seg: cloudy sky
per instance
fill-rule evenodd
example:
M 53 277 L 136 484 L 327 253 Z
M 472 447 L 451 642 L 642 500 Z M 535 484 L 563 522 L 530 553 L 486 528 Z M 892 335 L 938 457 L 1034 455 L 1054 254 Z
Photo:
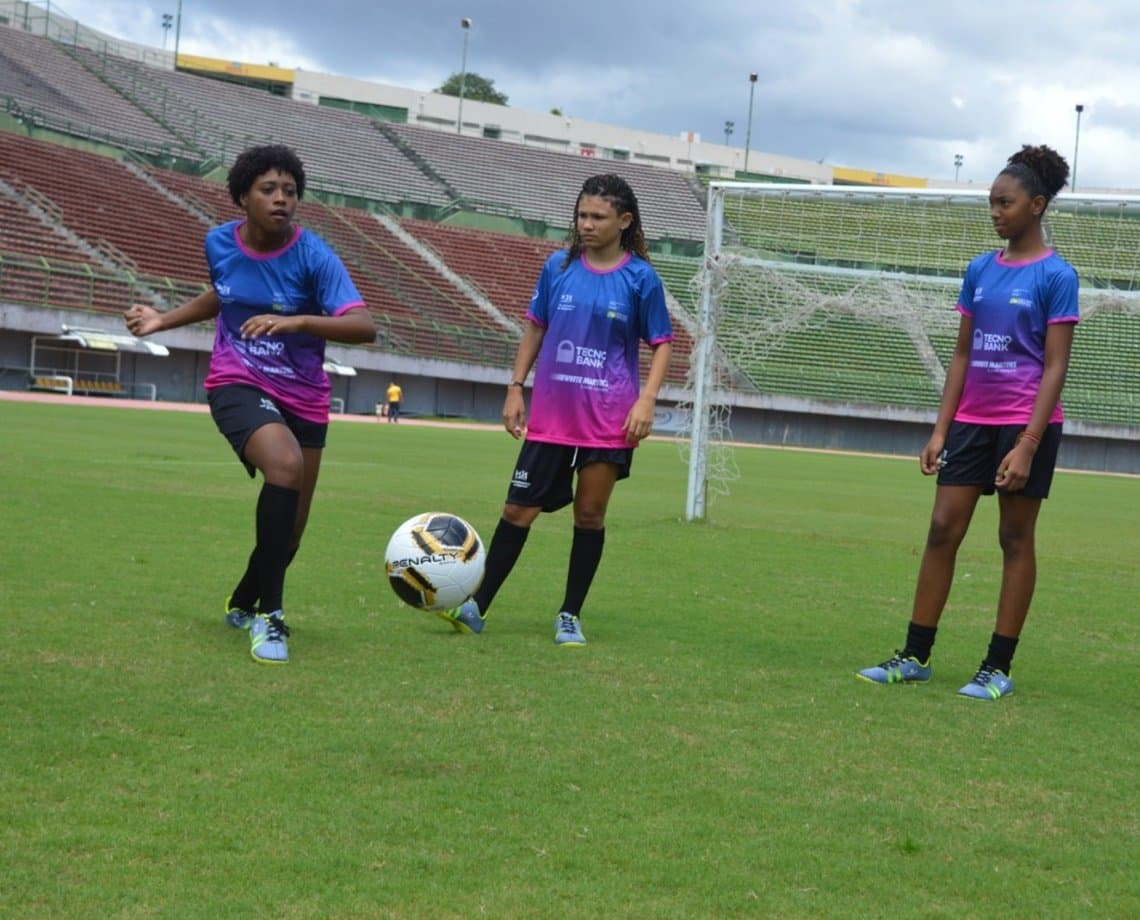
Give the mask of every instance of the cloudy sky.
M 963 155 L 960 180 L 988 184 L 1008 155 L 1025 143 L 1048 143 L 1077 165 L 1077 188 L 1140 188 L 1140 5 L 1132 0 L 1002 0 L 648 0 L 644 2 L 505 0 L 182 0 L 182 52 L 322 71 L 426 90 L 460 69 L 463 40 L 460 17 L 470 17 L 467 69 L 492 79 L 513 105 L 542 112 L 557 107 L 570 116 L 673 135 L 694 130 L 706 140 L 723 142 L 725 120 L 736 123 L 731 143 L 743 148 L 749 113 L 749 72 L 758 73 L 752 111 L 751 149 L 859 168 L 945 179 L 954 177 L 954 154 Z M 180 0 L 62 0 L 51 7 L 114 36 L 163 47 L 162 13 L 177 14 Z

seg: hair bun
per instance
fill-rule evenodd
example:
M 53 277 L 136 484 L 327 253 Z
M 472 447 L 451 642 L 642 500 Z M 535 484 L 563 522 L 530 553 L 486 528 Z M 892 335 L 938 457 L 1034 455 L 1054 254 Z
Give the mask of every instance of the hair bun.
M 1066 160 L 1054 149 L 1046 145 L 1026 145 L 1009 157 L 1007 163 L 1012 166 L 1021 165 L 1031 170 L 1039 179 L 1043 188 L 1050 199 L 1064 187 L 1070 174 L 1070 169 Z

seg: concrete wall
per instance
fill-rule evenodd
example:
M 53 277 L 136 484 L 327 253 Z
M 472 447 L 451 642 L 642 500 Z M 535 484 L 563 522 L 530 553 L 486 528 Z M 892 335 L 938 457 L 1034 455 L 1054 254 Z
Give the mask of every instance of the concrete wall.
M 909 409 L 882 410 L 853 405 L 758 395 L 720 394 L 732 407 L 729 423 L 734 441 L 794 447 L 917 456 L 930 434 L 934 412 Z M 333 396 L 343 400 L 348 414 L 373 415 L 391 379 L 404 389 L 403 411 L 409 415 L 463 418 L 498 424 L 510 369 L 466 365 L 384 353 L 377 349 L 328 345 L 327 357 L 357 370 L 357 376 L 332 376 Z M 204 403 L 203 386 L 213 340 L 213 326 L 207 325 L 171 331 L 152 338 L 171 349 L 168 358 L 134 353 L 122 355 L 121 378 L 125 384 L 154 383 L 159 401 Z M 0 304 L 0 389 L 26 390 L 32 335 L 58 335 L 63 325 L 121 333 L 123 329 L 119 317 Z M 1140 475 L 1140 429 L 1113 428 L 1069 421 L 1061 450 L 1060 465 L 1066 468 Z M 668 409 L 686 396 L 681 391 L 665 389 L 659 403 Z

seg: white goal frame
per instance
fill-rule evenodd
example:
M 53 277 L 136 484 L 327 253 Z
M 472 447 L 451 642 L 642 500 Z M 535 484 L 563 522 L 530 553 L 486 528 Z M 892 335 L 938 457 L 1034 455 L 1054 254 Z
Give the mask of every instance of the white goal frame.
M 977 228 L 954 241 L 957 247 L 970 247 L 976 236 L 997 248 L 1002 244 L 986 223 L 985 209 L 989 188 L 901 188 L 868 186 L 799 185 L 783 183 L 711 182 L 708 187 L 706 232 L 702 268 L 694 285 L 697 304 L 693 351 L 690 361 L 690 391 L 686 517 L 691 521 L 706 518 L 710 487 L 710 448 L 724 432 L 716 430 L 716 414 L 734 401 L 731 394 L 717 389 L 718 364 L 724 360 L 717 347 L 721 310 L 731 310 L 725 276 L 737 266 L 758 267 L 794 278 L 797 273 L 851 279 L 870 285 L 921 285 L 938 291 L 946 307 L 940 321 L 956 323 L 952 309 L 968 259 L 962 261 L 957 271 L 947 271 L 945 264 L 938 269 L 894 270 L 831 264 L 824 260 L 802 264 L 725 240 L 733 235 L 726 219 L 726 203 L 736 198 L 751 199 L 778 196 L 786 200 L 831 200 L 869 205 L 911 205 L 927 209 L 936 219 L 939 207 L 977 207 Z M 1075 265 L 1081 275 L 1082 320 L 1099 311 L 1140 313 L 1140 245 L 1133 245 L 1132 236 L 1140 241 L 1140 196 L 1072 193 L 1059 195 L 1050 204 L 1046 217 L 1046 232 L 1056 237 L 1059 252 Z M 1083 234 L 1082 215 L 1091 213 L 1099 219 L 1117 217 L 1129 219 L 1118 225 L 1121 235 L 1120 262 L 1103 278 L 1089 255 L 1096 233 Z M 748 335 L 779 338 L 787 329 L 758 327 Z M 1085 272 L 1079 254 L 1084 253 L 1091 271 Z M 973 256 L 985 251 L 985 244 L 978 244 Z

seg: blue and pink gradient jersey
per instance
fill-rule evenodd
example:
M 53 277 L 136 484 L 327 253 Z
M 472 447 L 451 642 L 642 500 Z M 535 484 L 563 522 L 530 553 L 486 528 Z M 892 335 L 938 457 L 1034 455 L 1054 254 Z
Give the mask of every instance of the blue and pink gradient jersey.
M 1053 251 L 1028 262 L 1008 262 L 999 250 L 976 257 L 967 268 L 957 306 L 958 312 L 972 319 L 972 344 L 964 386 L 955 416 L 955 421 L 992 425 L 1022 425 L 1029 422 L 1043 374 L 1047 326 L 1056 323 L 1075 323 L 1079 322 L 1078 277 L 1074 268 Z M 1063 410 L 1059 401 L 1049 421 L 1063 421 Z
M 527 440 L 573 446 L 603 448 L 629 448 L 622 426 L 640 391 L 638 355 L 641 340 L 653 345 L 672 341 L 673 333 L 661 281 L 649 262 L 629 252 L 619 265 L 606 271 L 594 270 L 579 256 L 563 270 L 566 251 L 552 253 L 541 271 L 526 317 L 546 330 L 536 363 L 527 434 Z
M 205 237 L 205 252 L 213 286 L 221 302 L 209 370 L 203 386 L 208 389 L 237 383 L 259 388 L 301 418 L 320 423 L 328 423 L 331 385 L 324 369 L 325 339 L 304 332 L 242 340 L 239 329 L 249 317 L 267 312 L 287 316 L 299 314 L 336 315 L 365 304 L 339 257 L 320 237 L 297 226 L 291 240 L 279 250 L 266 253 L 253 251 L 244 245 L 239 235 L 242 219 L 214 227 Z

